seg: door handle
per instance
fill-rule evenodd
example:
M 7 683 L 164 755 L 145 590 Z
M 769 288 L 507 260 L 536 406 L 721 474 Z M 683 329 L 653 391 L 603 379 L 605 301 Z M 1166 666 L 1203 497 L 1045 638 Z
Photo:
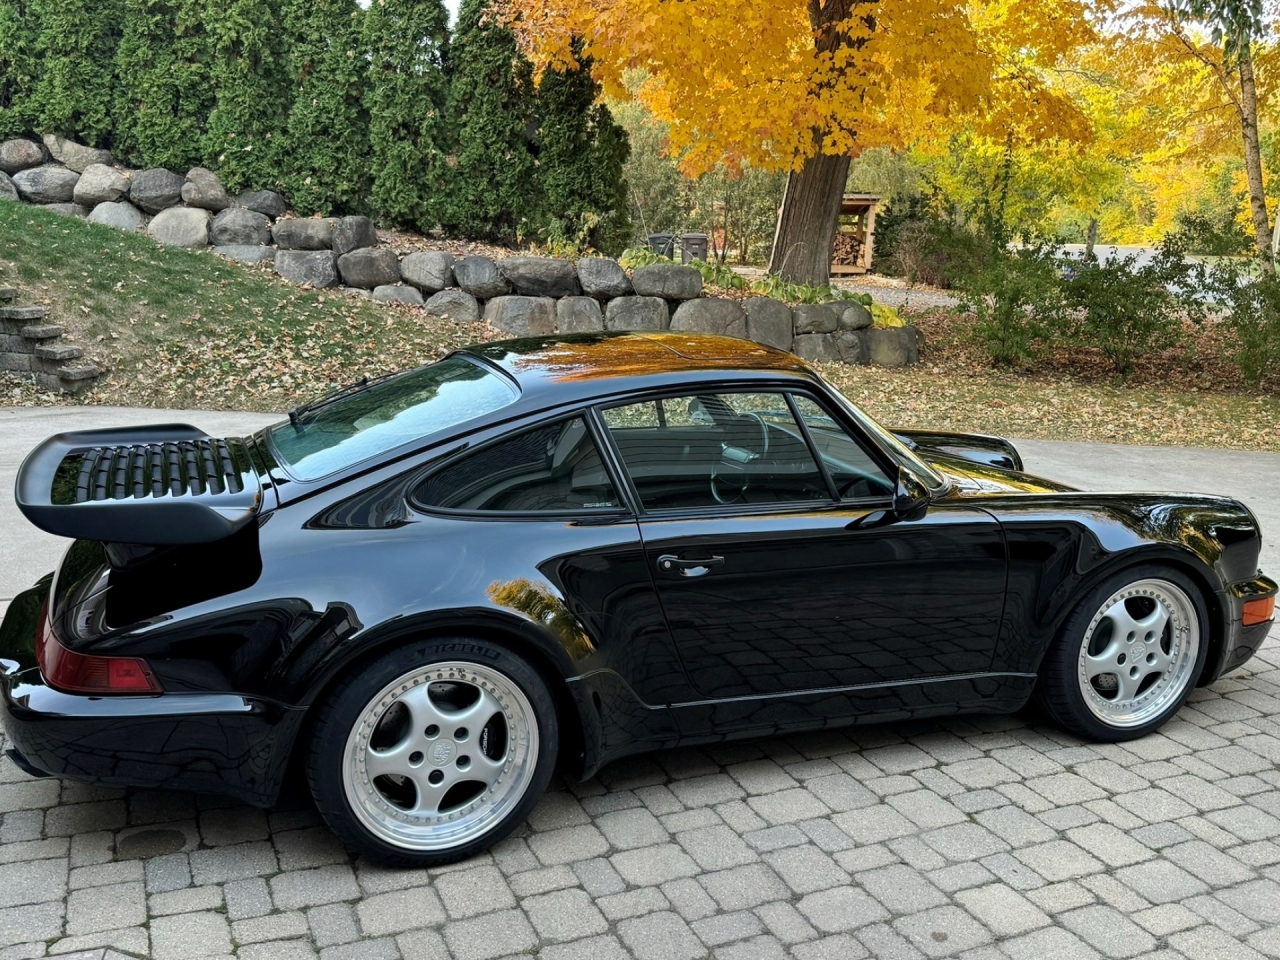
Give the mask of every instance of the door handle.
M 663 555 L 658 558 L 658 566 L 660 570 L 666 571 L 677 570 L 680 576 L 688 578 L 703 576 L 709 572 L 712 567 L 722 565 L 725 561 L 724 556 L 713 556 L 696 559 L 686 559 L 673 555 Z

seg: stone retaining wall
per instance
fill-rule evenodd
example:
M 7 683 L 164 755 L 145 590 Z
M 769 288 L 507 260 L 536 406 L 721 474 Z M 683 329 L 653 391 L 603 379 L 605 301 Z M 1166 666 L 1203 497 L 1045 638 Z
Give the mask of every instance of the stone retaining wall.
M 17 139 L 0 143 L 0 199 L 19 200 L 115 228 L 146 232 L 160 243 L 205 250 L 248 264 L 271 262 L 276 273 L 287 281 L 319 288 L 347 286 L 382 301 L 422 305 L 427 312 L 468 322 L 482 319 L 513 337 L 607 330 L 666 330 L 708 332 L 745 338 L 791 351 L 806 360 L 905 366 L 919 359 L 919 333 L 914 327 L 875 329 L 867 309 L 849 301 L 791 306 L 765 296 L 742 300 L 704 295 L 702 276 L 692 267 L 663 263 L 640 267 L 629 274 L 614 260 L 598 256 L 572 261 L 517 255 L 496 261 L 480 256 L 454 257 L 446 252 L 415 252 L 401 258 L 392 249 L 379 245 L 374 223 L 365 216 L 301 219 L 288 217 L 285 199 L 271 190 L 229 195 L 213 172 L 197 167 L 184 176 L 164 169 L 129 171 L 113 167 L 110 153 L 46 135 L 43 144 Z

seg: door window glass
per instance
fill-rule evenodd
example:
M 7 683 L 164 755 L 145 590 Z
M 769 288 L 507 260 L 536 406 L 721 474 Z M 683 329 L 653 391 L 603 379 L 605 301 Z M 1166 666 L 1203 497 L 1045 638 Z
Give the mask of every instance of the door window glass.
M 622 505 L 583 419 L 579 417 L 521 432 L 465 457 L 432 474 L 416 489 L 414 500 L 422 506 L 474 511 L 566 513 L 583 511 L 618 510 Z
M 799 502 L 829 499 L 829 491 L 782 393 L 739 394 L 707 392 L 612 408 L 603 411 L 603 417 L 646 510 Z
M 808 428 L 814 443 L 842 499 L 853 499 L 888 496 L 893 494 L 894 485 L 866 450 L 841 424 L 810 398 L 802 395 L 793 395 L 798 412 Z

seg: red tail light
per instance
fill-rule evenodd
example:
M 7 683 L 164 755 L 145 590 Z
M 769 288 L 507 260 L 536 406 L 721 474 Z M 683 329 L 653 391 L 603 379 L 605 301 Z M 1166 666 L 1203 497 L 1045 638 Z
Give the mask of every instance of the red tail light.
M 129 657 L 107 657 L 81 654 L 64 647 L 54 634 L 47 607 L 42 611 L 36 645 L 37 661 L 43 678 L 51 687 L 66 692 L 97 694 L 132 694 L 163 693 L 162 688 L 144 659 Z

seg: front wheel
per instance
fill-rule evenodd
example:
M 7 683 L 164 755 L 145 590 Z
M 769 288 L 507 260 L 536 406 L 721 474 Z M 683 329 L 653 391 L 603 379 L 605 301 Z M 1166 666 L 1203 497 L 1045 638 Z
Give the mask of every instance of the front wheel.
M 1201 674 L 1209 646 L 1208 614 L 1200 589 L 1182 572 L 1161 566 L 1143 566 L 1120 572 L 1093 589 L 1073 611 L 1043 663 L 1036 692 L 1041 705 L 1064 728 L 1086 739 L 1108 742 L 1136 739 L 1161 726 L 1179 709 Z
M 521 823 L 540 798 L 554 769 L 559 736 L 552 695 L 536 669 L 516 654 L 486 641 L 450 638 L 421 641 L 389 652 L 337 687 L 322 704 L 308 754 L 308 778 L 319 809 L 331 828 L 353 849 L 386 864 L 422 867 L 458 861 L 490 847 Z

